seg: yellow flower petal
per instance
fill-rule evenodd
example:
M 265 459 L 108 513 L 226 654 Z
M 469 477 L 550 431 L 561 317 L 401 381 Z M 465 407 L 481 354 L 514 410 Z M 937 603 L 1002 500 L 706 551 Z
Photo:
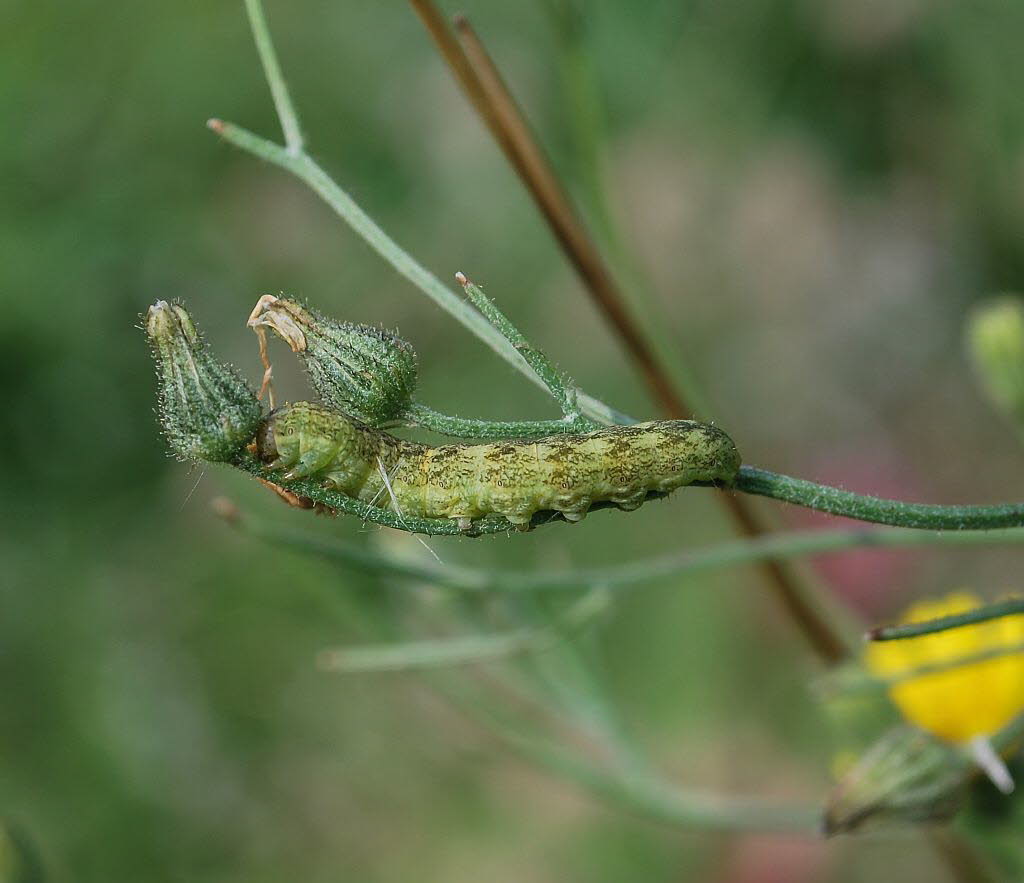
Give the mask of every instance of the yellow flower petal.
M 976 737 L 994 734 L 1024 711 L 1024 654 L 1020 652 L 912 678 L 890 687 L 890 697 L 909 722 L 950 743 L 965 743 Z M 870 672 L 882 678 L 896 678 L 923 667 L 941 664 L 1007 647 L 1024 644 L 1024 615 L 1015 615 L 991 621 L 915 638 L 868 644 L 865 660 Z M 981 605 L 977 598 L 967 593 L 957 593 L 943 600 L 920 602 L 909 608 L 902 622 L 918 622 L 965 612 Z

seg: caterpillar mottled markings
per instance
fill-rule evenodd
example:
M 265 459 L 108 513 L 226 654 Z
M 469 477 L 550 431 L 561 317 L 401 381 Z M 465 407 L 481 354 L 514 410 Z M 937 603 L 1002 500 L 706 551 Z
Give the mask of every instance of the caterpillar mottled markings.
M 536 511 L 558 511 L 569 521 L 580 521 L 593 503 L 608 501 L 627 511 L 638 507 L 651 493 L 667 493 L 694 482 L 731 484 L 741 461 L 732 439 L 714 425 L 684 420 L 650 422 L 602 429 L 590 433 L 485 444 L 427 445 L 405 441 L 317 405 L 301 402 L 274 410 L 261 425 L 256 437 L 257 455 L 272 470 L 284 470 L 283 479 L 316 478 L 346 495 L 409 517 L 457 519 L 462 529 L 469 529 L 472 520 L 493 514 L 501 515 L 514 525 L 526 527 Z

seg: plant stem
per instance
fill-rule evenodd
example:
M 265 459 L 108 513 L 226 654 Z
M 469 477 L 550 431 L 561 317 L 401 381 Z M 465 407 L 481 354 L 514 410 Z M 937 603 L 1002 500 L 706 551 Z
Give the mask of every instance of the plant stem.
M 473 304 L 481 313 L 523 357 L 544 384 L 561 409 L 566 419 L 576 422 L 580 416 L 577 401 L 577 391 L 561 374 L 545 353 L 533 346 L 519 330 L 481 289 L 460 272 L 455 277 Z M 592 424 L 588 428 L 597 428 Z
M 485 439 L 538 438 L 569 433 L 582 433 L 590 430 L 593 425 L 581 418 L 573 420 L 566 419 L 530 421 L 492 421 L 459 417 L 439 412 L 419 403 L 413 403 L 404 415 L 404 419 L 410 424 L 449 436 L 460 438 Z
M 429 583 L 467 592 L 517 592 L 572 589 L 587 586 L 600 586 L 613 589 L 656 580 L 753 563 L 765 559 L 799 558 L 840 552 L 862 547 L 883 548 L 985 545 L 1024 543 L 1024 528 L 995 531 L 932 532 L 892 528 L 808 531 L 781 533 L 754 540 L 734 540 L 699 550 L 663 556 L 612 567 L 537 573 L 466 568 L 455 565 L 411 562 L 370 552 L 363 546 L 274 527 L 233 511 L 229 523 L 260 539 L 319 555 L 358 570 Z
M 862 495 L 748 466 L 742 466 L 734 486 L 736 490 L 802 506 L 819 511 L 872 523 L 936 531 L 987 530 L 1024 526 L 1024 503 L 1013 503 L 986 505 L 943 505 L 911 503 Z
M 303 140 L 297 115 L 279 65 L 260 0 L 245 0 L 245 5 L 252 31 L 254 40 L 282 129 L 287 153 L 292 156 L 297 156 L 303 151 Z
M 866 637 L 872 641 L 887 641 L 913 638 L 989 621 L 1012 615 L 1024 614 L 1024 598 L 1012 598 L 976 608 L 961 614 L 947 616 L 921 622 L 881 627 L 870 630 Z
M 606 590 L 592 588 L 560 616 L 557 625 L 519 628 L 499 633 L 462 635 L 438 639 L 367 645 L 324 650 L 319 656 L 320 666 L 326 670 L 349 673 L 362 672 L 402 671 L 426 668 L 448 667 L 496 661 L 519 653 L 542 650 L 558 643 L 570 632 L 585 626 L 609 607 L 611 597 Z

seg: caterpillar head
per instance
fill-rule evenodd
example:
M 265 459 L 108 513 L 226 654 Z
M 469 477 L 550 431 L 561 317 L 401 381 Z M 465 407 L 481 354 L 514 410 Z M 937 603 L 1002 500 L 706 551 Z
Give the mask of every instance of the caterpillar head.
M 259 460 L 274 469 L 289 468 L 289 477 L 300 478 L 314 474 L 325 467 L 340 454 L 357 458 L 361 455 L 360 431 L 355 424 L 344 416 L 312 403 L 298 402 L 278 408 L 270 413 L 255 433 L 256 453 Z
M 172 450 L 181 458 L 216 462 L 230 460 L 251 440 L 262 417 L 262 408 L 251 388 L 234 369 L 215 358 L 187 312 L 181 305 L 158 301 L 149 308 L 144 325 L 151 345 L 157 369 L 159 389 L 159 419 Z

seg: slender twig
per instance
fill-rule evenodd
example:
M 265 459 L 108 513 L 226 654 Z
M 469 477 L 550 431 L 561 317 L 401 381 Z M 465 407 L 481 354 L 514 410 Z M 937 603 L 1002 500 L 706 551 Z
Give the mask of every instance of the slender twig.
M 947 616 L 920 622 L 880 627 L 870 630 L 865 637 L 872 641 L 889 641 L 919 637 L 988 621 L 1012 615 L 1024 614 L 1024 598 L 1012 598 L 976 608 L 961 614 Z
M 466 568 L 450 564 L 440 565 L 430 562 L 414 562 L 375 553 L 359 545 L 271 526 L 231 508 L 227 521 L 257 538 L 327 558 L 357 570 L 418 581 L 467 592 L 521 592 L 571 589 L 595 585 L 614 588 L 758 562 L 764 558 L 789 559 L 839 553 L 857 548 L 883 548 L 986 545 L 1024 542 L 1024 528 L 996 531 L 934 532 L 887 528 L 864 530 L 828 530 L 781 533 L 752 540 L 735 540 L 700 549 L 609 567 L 563 571 L 524 572 Z
M 439 412 L 420 403 L 414 401 L 403 415 L 403 420 L 407 425 L 419 427 L 457 438 L 486 439 L 536 438 L 586 431 L 591 427 L 584 418 L 528 421 L 495 421 L 460 417 Z
M 254 40 L 282 129 L 287 153 L 292 156 L 297 156 L 303 151 L 303 140 L 297 114 L 279 65 L 260 0 L 245 0 L 245 5 L 252 31 Z
M 545 638 L 550 641 L 550 636 L 542 636 L 532 629 L 516 629 L 501 633 L 470 635 L 431 640 L 407 641 L 383 644 L 372 644 L 324 650 L 318 657 L 318 667 L 328 671 L 343 673 L 397 672 L 431 668 L 446 668 L 497 661 L 542 646 Z
M 982 530 L 1023 526 L 1024 522 L 1024 502 L 987 505 L 950 505 L 918 504 L 863 495 L 743 465 L 735 483 L 736 490 L 791 503 L 819 511 L 873 523 L 930 530 Z
M 481 289 L 459 271 L 455 277 L 473 304 L 481 313 L 523 357 L 537 375 L 541 378 L 549 392 L 559 405 L 566 419 L 570 421 L 579 421 L 580 415 L 577 400 L 577 390 L 560 372 L 543 351 L 533 346 L 519 330 Z M 597 428 L 594 423 L 582 427 L 586 429 Z
M 327 670 L 346 673 L 398 671 L 457 666 L 497 661 L 519 653 L 544 650 L 564 640 L 567 635 L 588 624 L 608 608 L 612 598 L 606 590 L 598 588 L 587 592 L 559 617 L 557 625 L 519 628 L 500 633 L 462 635 L 436 639 L 326 649 L 319 656 L 319 666 Z

